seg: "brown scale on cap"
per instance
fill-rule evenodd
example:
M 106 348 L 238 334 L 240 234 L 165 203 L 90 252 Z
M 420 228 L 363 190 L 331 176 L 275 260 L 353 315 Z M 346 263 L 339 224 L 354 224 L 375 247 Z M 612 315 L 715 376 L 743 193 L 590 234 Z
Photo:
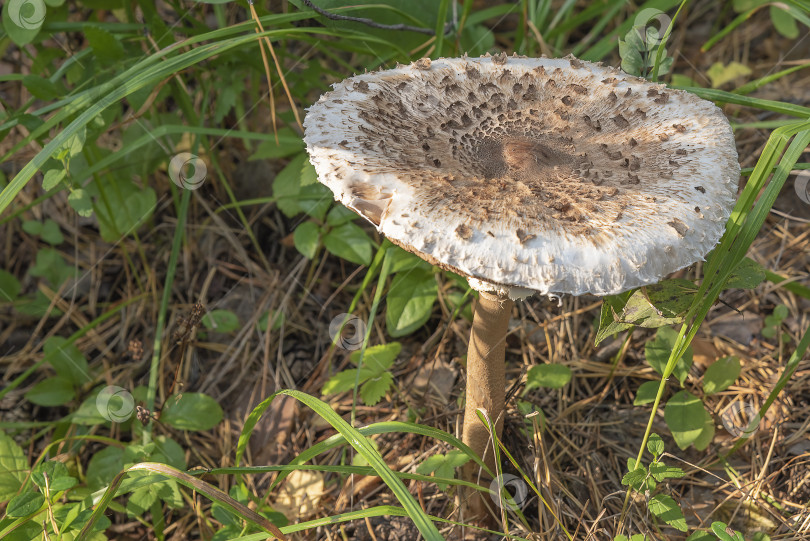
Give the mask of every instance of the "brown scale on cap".
M 570 73 L 538 67 L 529 71 L 513 70 L 505 54 L 491 57 L 498 70 L 482 70 L 471 60 L 460 72 L 436 67 L 426 58 L 413 63 L 418 77 L 403 78 L 402 74 L 354 83 L 353 89 L 369 97 L 358 104 L 361 138 L 341 143 L 365 148 L 371 165 L 392 172 L 420 191 L 420 199 L 438 215 L 451 212 L 468 224 L 454 232 L 462 239 L 470 239 L 475 231 L 484 231 L 483 220 L 495 220 L 514 225 L 527 216 L 539 223 L 551 223 L 577 234 L 586 234 L 594 223 L 611 223 L 639 198 L 635 194 L 637 185 L 652 187 L 662 184 L 682 167 L 691 167 L 686 149 L 679 147 L 678 137 L 688 130 L 681 124 L 658 125 L 654 120 L 659 109 L 672 101 L 668 92 L 654 88 L 633 93 L 632 82 L 610 78 L 572 82 Z M 355 208 L 378 224 L 390 194 L 370 194 L 370 199 L 358 193 Z M 686 226 L 675 221 L 673 227 L 681 236 Z M 574 60 L 571 67 L 578 68 L 583 64 Z M 529 241 L 528 233 L 519 242 Z

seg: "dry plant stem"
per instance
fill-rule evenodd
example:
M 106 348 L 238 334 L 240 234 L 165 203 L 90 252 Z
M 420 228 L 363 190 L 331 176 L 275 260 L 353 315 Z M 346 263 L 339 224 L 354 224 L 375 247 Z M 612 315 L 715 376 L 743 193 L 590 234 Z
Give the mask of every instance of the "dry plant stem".
M 475 310 L 467 358 L 466 400 L 463 428 L 463 442 L 482 458 L 490 469 L 495 472 L 495 457 L 487 428 L 476 415 L 476 409 L 481 408 L 486 410 L 491 420 L 495 423 L 497 436 L 501 436 L 503 424 L 503 415 L 505 395 L 505 338 L 512 307 L 514 303 L 510 299 L 490 293 L 481 292 Z M 483 518 L 487 515 L 481 491 L 472 492 L 465 498 L 467 507 L 473 517 Z M 464 479 L 479 482 L 479 467 L 473 462 L 469 462 L 463 469 Z M 480 477 L 482 484 L 489 486 L 490 479 Z

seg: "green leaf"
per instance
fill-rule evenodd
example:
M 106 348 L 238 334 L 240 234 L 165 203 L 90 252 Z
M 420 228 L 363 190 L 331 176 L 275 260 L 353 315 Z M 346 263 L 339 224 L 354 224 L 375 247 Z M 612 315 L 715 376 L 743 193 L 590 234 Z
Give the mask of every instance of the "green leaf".
M 41 239 L 52 245 L 57 245 L 63 242 L 64 239 L 60 229 L 57 223 L 51 219 L 46 219 L 45 222 L 31 221 L 24 222 L 23 229 L 27 232 L 34 235 L 40 236 Z
M 75 392 L 73 385 L 68 379 L 61 377 L 51 377 L 41 381 L 28 391 L 24 395 L 27 400 L 40 406 L 53 407 L 66 404 L 74 398 Z
M 326 217 L 326 224 L 333 227 L 355 220 L 358 216 L 358 215 L 343 205 L 334 205 L 329 211 Z
M 68 203 L 80 216 L 85 217 L 91 216 L 93 212 L 93 205 L 89 193 L 83 189 L 72 189 L 68 197 Z
M 711 415 L 704 409 L 703 413 L 704 417 L 704 423 L 700 433 L 693 443 L 694 447 L 699 451 L 705 450 L 712 441 L 715 434 L 715 430 L 714 421 Z
M 149 460 L 170 465 L 176 468 L 183 470 L 187 468 L 187 464 L 185 458 L 185 450 L 177 442 L 165 435 L 159 435 L 154 438 L 155 447 L 154 451 L 150 454 Z
M 742 535 L 738 532 L 730 528 L 726 523 L 719 521 L 712 522 L 711 528 L 712 532 L 716 535 L 719 540 L 724 541 L 745 541 Z
M 323 238 L 324 245 L 329 252 L 350 262 L 360 265 L 369 265 L 371 261 L 373 247 L 373 243 L 366 233 L 358 226 L 352 223 L 346 223 L 329 231 Z
M 273 160 L 290 156 L 301 152 L 305 149 L 305 145 L 301 136 L 297 134 L 290 128 L 285 127 L 278 130 L 278 144 L 273 140 L 262 141 L 258 146 L 255 152 L 247 159 L 252 160 Z
M 399 337 L 408 335 L 424 325 L 430 317 L 436 299 L 438 295 L 438 286 L 431 270 L 414 269 L 410 271 L 399 273 L 393 278 L 386 301 L 386 324 L 389 335 L 393 337 Z
M 53 82 L 46 78 L 36 75 L 31 74 L 23 77 L 22 82 L 32 95 L 39 99 L 46 101 L 54 100 L 60 97 L 66 93 L 65 89 L 58 84 Z
M 650 499 L 648 506 L 649 510 L 660 519 L 669 525 L 680 531 L 685 532 L 688 530 L 687 524 L 679 505 L 671 496 L 664 494 L 659 494 Z
M 401 344 L 398 342 L 391 342 L 387 344 L 371 346 L 366 349 L 363 358 L 363 366 L 366 367 L 375 374 L 380 374 L 390 369 L 394 361 L 401 351 Z M 356 365 L 360 362 L 361 350 L 356 350 L 351 353 L 350 360 Z
M 319 239 L 321 231 L 320 227 L 314 222 L 308 221 L 302 223 L 296 227 L 293 237 L 295 246 L 298 251 L 308 259 L 313 259 L 317 251 L 319 244 Z
M 419 257 L 399 247 L 393 247 L 393 255 L 391 258 L 391 274 L 409 270 L 416 268 L 420 268 L 426 270 L 430 269 L 431 265 Z
M 277 309 L 274 313 L 273 322 L 271 327 L 271 331 L 274 331 L 280 329 L 286 319 L 284 313 Z M 261 332 L 265 332 L 268 327 L 270 319 L 270 312 L 266 311 L 260 318 L 257 323 L 257 330 Z
M 680 391 L 667 402 L 665 409 L 665 420 L 672 433 L 676 443 L 682 451 L 697 439 L 704 428 L 705 420 L 705 410 L 699 398 L 686 391 Z
M 237 315 L 232 311 L 224 309 L 217 309 L 208 312 L 202 317 L 201 322 L 206 329 L 222 333 L 229 333 L 238 330 L 241 324 Z
M 45 20 L 46 15 L 46 11 L 44 3 L 33 1 L 26 2 L 22 0 L 9 0 L 4 3 L 2 10 L 2 26 L 6 33 L 16 45 L 21 46 L 32 42 L 39 32 Z
M 128 514 L 135 516 L 140 516 L 145 512 L 151 508 L 154 503 L 158 500 L 158 492 L 160 483 L 154 483 L 149 485 L 140 487 L 136 489 L 131 493 L 126 506 Z
M 49 191 L 53 189 L 59 185 L 66 176 L 66 171 L 62 168 L 58 169 L 50 169 L 44 172 L 42 186 L 45 191 Z
M 45 496 L 38 492 L 24 492 L 11 499 L 6 508 L 6 513 L 8 517 L 15 518 L 23 517 L 36 512 L 42 507 L 45 502 Z
M 656 481 L 660 482 L 668 478 L 682 478 L 685 474 L 681 468 L 667 466 L 661 462 L 655 462 L 650 465 L 649 470 L 651 475 Z M 662 450 L 663 448 L 663 442 L 662 444 Z
M 535 388 L 545 388 L 558 389 L 568 384 L 571 379 L 572 375 L 571 369 L 567 366 L 559 364 L 539 364 L 531 367 L 528 372 L 525 388 L 528 391 Z
M 721 62 L 716 62 L 705 72 L 711 81 L 713 88 L 718 88 L 740 77 L 743 77 L 752 74 L 751 69 L 745 65 L 735 61 L 733 61 L 724 66 Z
M 83 126 L 82 128 L 72 135 L 63 143 L 59 146 L 53 157 L 61 161 L 68 157 L 73 157 L 79 154 L 82 150 L 86 141 L 86 127 Z
M 706 395 L 711 395 L 725 390 L 733 384 L 739 376 L 741 372 L 741 366 L 740 359 L 735 356 L 729 356 L 717 360 L 707 368 L 703 378 L 703 388 Z
M 28 462 L 22 450 L 11 437 L 0 431 L 0 501 L 7 501 L 17 493 L 26 479 L 29 468 Z
M 83 30 L 86 38 L 96 57 L 104 64 L 110 64 L 122 60 L 126 55 L 124 48 L 120 42 L 113 34 L 98 26 L 89 24 L 84 26 Z
M 87 483 L 89 488 L 94 491 L 102 488 L 109 484 L 118 473 L 127 465 L 124 460 L 124 451 L 121 447 L 108 446 L 93 454 L 87 466 Z
M 58 288 L 67 280 L 76 276 L 76 269 L 66 263 L 58 251 L 52 248 L 42 248 L 37 253 L 35 265 L 29 269 L 29 274 L 36 277 L 41 277 L 48 281 L 52 287 Z
M 765 272 L 761 265 L 746 256 L 735 268 L 732 272 L 725 286 L 726 289 L 738 288 L 739 289 L 754 289 L 766 279 Z
M 277 207 L 288 217 L 292 217 L 303 211 L 298 203 L 298 198 L 301 188 L 301 174 L 302 168 L 308 157 L 307 152 L 302 152 L 294 157 L 276 176 L 273 182 L 273 194 L 277 199 Z
M 783 36 L 789 39 L 796 39 L 799 35 L 799 29 L 796 19 L 787 11 L 781 8 L 778 4 L 770 5 L 770 16 L 775 29 Z M 804 9 L 807 10 L 806 6 Z
M 374 406 L 383 398 L 393 383 L 393 375 L 389 372 L 385 372 L 371 377 L 362 385 L 360 392 L 360 396 L 364 404 L 368 406 Z
M 647 476 L 647 472 L 643 465 L 639 465 L 638 467 L 630 471 L 622 477 L 621 484 L 629 486 L 638 491 L 640 491 L 644 483 Z
M 645 356 L 649 364 L 658 374 L 663 376 L 669 356 L 674 348 L 678 333 L 670 327 L 662 327 L 657 330 L 655 338 L 645 344 Z M 690 345 L 686 350 L 681 358 L 676 362 L 675 367 L 672 373 L 678 380 L 683 385 L 692 364 L 692 350 Z
M 160 422 L 164 423 L 181 430 L 198 431 L 209 430 L 218 424 L 223 418 L 223 412 L 216 400 L 202 393 L 185 393 L 169 398 L 164 406 L 160 416 Z
M 44 492 L 47 487 L 51 495 L 57 492 L 67 490 L 78 484 L 78 480 L 69 474 L 66 466 L 61 462 L 54 460 L 50 460 L 41 463 L 35 468 L 32 474 L 32 479 L 37 486 Z
M 21 285 L 18 279 L 13 275 L 7 271 L 0 269 L 0 303 L 6 302 L 10 302 L 16 299 L 21 290 Z
M 89 367 L 86 358 L 74 344 L 67 344 L 67 339 L 59 336 L 50 336 L 45 342 L 43 346 L 43 350 L 48 361 L 59 376 L 78 386 L 93 381 L 89 371 Z
M 429 457 L 420 464 L 416 469 L 416 473 L 424 475 L 434 474 L 435 477 L 439 477 L 451 479 L 455 478 L 455 469 L 469 462 L 470 458 L 464 453 L 458 450 L 452 450 L 445 455 L 437 454 Z M 447 490 L 448 486 L 446 483 L 436 483 L 440 490 Z
M 658 381 L 649 381 L 642 384 L 638 389 L 636 397 L 634 401 L 634 405 L 639 406 L 654 402 L 657 395 L 660 382 Z
M 652 433 L 649 437 L 647 443 L 647 448 L 650 453 L 656 458 L 663 454 L 664 450 L 664 443 L 661 437 L 657 433 Z
M 686 541 L 716 541 L 716 537 L 709 533 L 705 531 L 695 531 L 687 537 Z
M 94 198 L 94 211 L 99 224 L 100 232 L 103 239 L 108 242 L 117 242 L 121 237 L 133 234 L 139 226 L 151 217 L 157 203 L 156 192 L 151 188 L 141 188 L 128 179 L 112 179 L 108 177 L 88 185 L 93 188 L 91 194 Z
M 357 369 L 351 369 L 339 372 L 333 376 L 322 385 L 321 393 L 325 396 L 340 393 L 354 389 L 355 383 L 362 385 L 366 380 L 375 375 L 374 371 L 366 367 L 359 368 L 359 375 Z

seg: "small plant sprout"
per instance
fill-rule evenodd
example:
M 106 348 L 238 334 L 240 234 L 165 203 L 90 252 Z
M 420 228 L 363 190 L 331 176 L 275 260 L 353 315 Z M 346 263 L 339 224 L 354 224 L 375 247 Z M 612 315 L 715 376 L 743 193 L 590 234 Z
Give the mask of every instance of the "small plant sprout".
M 568 57 L 563 59 L 509 57 L 504 54 L 477 58 L 422 59 L 408 66 L 355 76 L 334 85 L 309 111 L 305 123 L 305 143 L 320 181 L 331 189 L 336 199 L 375 225 L 389 240 L 435 265 L 463 276 L 480 295 L 475 309 L 467 357 L 467 377 L 463 440 L 497 472 L 490 434 L 475 412 L 484 409 L 500 434 L 504 422 L 505 339 L 514 301 L 536 294 L 609 295 L 657 282 L 664 276 L 704 258 L 720 239 L 735 199 L 740 170 L 730 124 L 716 106 L 693 95 L 625 74 L 617 69 Z M 465 479 L 490 484 L 472 461 L 462 470 Z M 466 504 L 473 515 L 484 518 L 483 498 L 470 496 Z

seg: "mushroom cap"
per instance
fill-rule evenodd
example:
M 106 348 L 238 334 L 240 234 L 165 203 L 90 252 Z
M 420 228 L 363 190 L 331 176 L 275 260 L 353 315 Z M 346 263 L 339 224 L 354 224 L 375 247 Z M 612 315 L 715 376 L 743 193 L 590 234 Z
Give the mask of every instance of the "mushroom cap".
M 731 127 L 718 107 L 687 92 L 669 89 L 611 68 L 569 57 L 562 59 L 509 57 L 504 54 L 492 57 L 421 60 L 407 66 L 354 76 L 336 84 L 310 108 L 304 122 L 306 146 L 320 181 L 331 189 L 336 199 L 371 222 L 386 238 L 432 263 L 467 277 L 473 288 L 521 297 L 534 292 L 607 295 L 657 282 L 663 276 L 703 259 L 719 240 L 734 203 L 740 171 Z

